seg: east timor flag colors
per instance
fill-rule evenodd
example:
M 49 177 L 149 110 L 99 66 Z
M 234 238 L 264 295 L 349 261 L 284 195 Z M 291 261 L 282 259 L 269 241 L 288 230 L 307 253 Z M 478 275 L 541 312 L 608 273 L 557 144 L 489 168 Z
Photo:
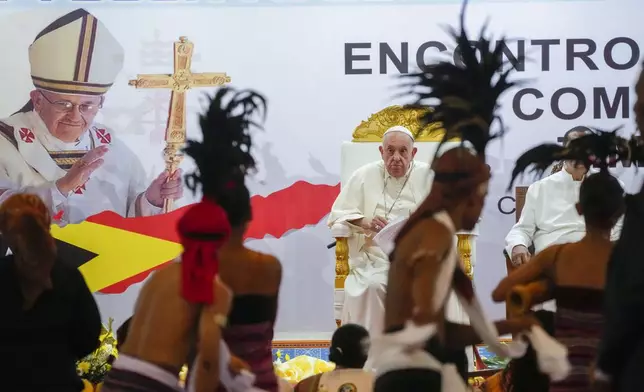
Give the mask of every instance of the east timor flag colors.
M 115 213 L 107 211 L 91 217 L 84 222 L 63 227 L 52 226 L 52 233 L 57 241 L 61 259 L 78 267 L 84 276 L 91 291 L 111 294 L 122 293 L 131 285 L 142 281 L 154 270 L 171 261 L 180 254 L 182 250 L 176 230 L 176 223 L 189 205 L 167 214 L 148 217 L 124 218 Z M 266 196 L 253 196 L 251 200 L 253 219 L 246 233 L 246 239 L 261 239 L 267 236 L 278 238 L 292 230 L 297 230 L 309 225 L 314 225 L 327 215 L 340 189 L 340 185 L 314 185 L 300 180 L 288 187 Z

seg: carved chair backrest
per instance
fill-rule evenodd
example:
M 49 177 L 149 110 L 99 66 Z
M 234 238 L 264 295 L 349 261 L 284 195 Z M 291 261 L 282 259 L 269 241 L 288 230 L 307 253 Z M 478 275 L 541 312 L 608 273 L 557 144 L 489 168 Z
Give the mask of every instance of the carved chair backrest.
M 521 215 L 525 202 L 526 195 L 528 188 L 528 186 L 520 186 L 515 188 L 515 216 L 517 223 L 521 216 Z

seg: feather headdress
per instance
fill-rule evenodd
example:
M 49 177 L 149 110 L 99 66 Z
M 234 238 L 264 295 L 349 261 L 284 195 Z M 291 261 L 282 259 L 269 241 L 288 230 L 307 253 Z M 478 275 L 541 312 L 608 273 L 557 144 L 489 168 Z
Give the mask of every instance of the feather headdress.
M 208 111 L 199 118 L 203 136 L 203 141 L 189 140 L 185 152 L 194 159 L 198 170 L 186 176 L 186 186 L 194 192 L 200 182 L 204 196 L 200 202 L 192 205 L 182 216 L 177 225 L 177 230 L 184 250 L 181 258 L 182 272 L 182 295 L 188 302 L 211 304 L 215 301 L 212 288 L 213 280 L 218 273 L 219 262 L 218 251 L 232 233 L 232 224 L 237 224 L 250 213 L 249 195 L 244 183 L 246 174 L 255 167 L 255 161 L 251 154 L 251 142 L 250 129 L 262 127 L 254 121 L 257 114 L 265 114 L 266 102 L 262 96 L 252 91 L 236 91 L 226 86 L 219 89 L 211 99 Z
M 636 168 L 643 164 L 644 164 L 644 141 L 639 134 L 634 134 L 629 141 L 628 144 L 630 151 L 630 161 L 636 164 Z
M 498 40 L 492 49 L 492 39 L 486 35 L 486 26 L 483 27 L 477 41 L 471 41 L 465 28 L 465 15 L 467 0 L 464 0 L 460 17 L 460 32 L 450 27 L 449 32 L 455 40 L 462 64 L 443 61 L 428 66 L 420 72 L 402 76 L 413 81 L 404 84 L 416 98 L 415 103 L 410 106 L 430 109 L 423 119 L 425 123 L 441 122 L 446 132 L 441 144 L 456 137 L 471 143 L 478 155 L 484 157 L 485 149 L 488 142 L 503 135 L 504 127 L 500 118 L 496 113 L 501 95 L 517 83 L 507 80 L 515 67 L 508 61 L 503 60 L 502 50 L 504 46 L 504 39 Z M 492 133 L 490 128 L 497 119 L 501 127 L 496 133 Z
M 255 168 L 255 161 L 250 151 L 251 147 L 251 139 L 250 132 L 253 128 L 262 129 L 262 125 L 256 121 L 258 116 L 263 120 L 266 115 L 266 99 L 261 95 L 253 91 L 247 90 L 237 91 L 229 87 L 221 87 L 210 100 L 210 104 L 206 113 L 200 116 L 200 124 L 203 134 L 203 141 L 189 140 L 184 150 L 195 161 L 198 171 L 189 175 L 186 180 L 188 188 L 195 191 L 198 182 L 202 184 L 204 194 L 216 194 L 221 192 L 223 187 L 229 187 L 231 182 L 242 185 L 246 174 Z
M 566 146 L 550 143 L 542 144 L 532 148 L 522 154 L 516 161 L 508 188 L 510 190 L 518 176 L 528 170 L 540 177 L 550 165 L 558 161 L 570 160 L 579 162 L 588 168 L 592 166 L 598 166 L 600 171 L 608 172 L 608 166 L 619 160 L 632 161 L 633 157 L 632 153 L 635 140 L 630 141 L 616 134 L 621 127 L 611 131 L 607 131 L 589 128 L 590 132 L 578 138 L 571 140 Z M 636 155 L 644 157 L 644 154 L 640 153 Z

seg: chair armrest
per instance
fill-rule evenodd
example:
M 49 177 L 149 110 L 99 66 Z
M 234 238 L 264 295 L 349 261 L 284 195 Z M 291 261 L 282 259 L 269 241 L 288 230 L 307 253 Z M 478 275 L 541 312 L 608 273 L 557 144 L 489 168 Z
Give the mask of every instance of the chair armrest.
M 336 258 L 335 263 L 335 289 L 344 289 L 344 282 L 346 278 L 349 273 L 349 265 L 348 261 L 349 257 L 348 238 L 346 237 L 336 237 L 336 241 L 335 254 Z
M 472 241 L 475 236 L 470 233 L 457 233 L 457 250 L 460 258 L 463 264 L 466 275 L 473 281 L 473 273 L 474 275 L 472 260 Z

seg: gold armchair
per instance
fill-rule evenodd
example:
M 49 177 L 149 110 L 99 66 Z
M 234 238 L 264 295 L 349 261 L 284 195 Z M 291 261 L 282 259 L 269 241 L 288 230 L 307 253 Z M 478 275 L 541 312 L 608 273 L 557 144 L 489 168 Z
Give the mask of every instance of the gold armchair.
M 343 143 L 342 160 L 341 167 L 347 176 L 360 166 L 378 159 L 376 143 L 381 143 L 384 132 L 390 128 L 399 125 L 404 126 L 417 134 L 416 145 L 418 152 L 416 156 L 416 160 L 428 161 L 432 158 L 436 143 L 442 140 L 444 132 L 440 124 L 429 124 L 423 128 L 421 121 L 425 109 L 412 109 L 399 106 L 390 106 L 370 116 L 366 121 L 362 121 L 355 129 L 352 136 L 352 141 Z M 341 308 L 344 297 L 344 282 L 350 271 L 348 262 L 349 256 L 348 240 L 349 230 L 343 230 L 339 228 L 332 228 L 336 240 L 335 253 L 336 258 L 335 271 L 335 290 L 336 324 L 340 325 Z M 458 250 L 469 278 L 473 278 L 472 252 L 474 235 L 470 233 L 458 233 Z

